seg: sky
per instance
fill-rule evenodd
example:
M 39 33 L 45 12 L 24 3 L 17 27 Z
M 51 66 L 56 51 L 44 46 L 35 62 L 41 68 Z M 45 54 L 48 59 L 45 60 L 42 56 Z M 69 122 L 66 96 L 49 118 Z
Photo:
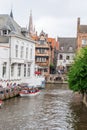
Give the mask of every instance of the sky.
M 81 24 L 86 24 L 87 26 L 87 0 L 0 0 L 0 14 L 10 14 L 11 8 L 13 12 L 14 20 L 22 27 L 28 27 L 29 23 L 30 10 L 31 11 L 32 9 L 33 25 L 35 28 L 38 34 L 39 36 L 39 34 L 42 30 L 46 33 L 47 33 L 49 37 L 55 37 L 53 38 L 62 37 L 76 37 L 77 29 L 77 18 L 80 17 Z

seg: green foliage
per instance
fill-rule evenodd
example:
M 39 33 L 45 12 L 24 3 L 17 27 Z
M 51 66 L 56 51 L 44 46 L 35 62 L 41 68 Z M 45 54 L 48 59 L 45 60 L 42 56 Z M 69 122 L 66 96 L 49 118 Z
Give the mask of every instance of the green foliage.
M 52 62 L 50 65 L 50 68 L 54 68 L 54 64 Z
M 76 56 L 74 62 L 71 67 L 68 74 L 68 78 L 69 88 L 74 91 L 78 91 L 82 93 L 86 92 L 87 90 L 87 47 L 80 50 L 80 51 Z

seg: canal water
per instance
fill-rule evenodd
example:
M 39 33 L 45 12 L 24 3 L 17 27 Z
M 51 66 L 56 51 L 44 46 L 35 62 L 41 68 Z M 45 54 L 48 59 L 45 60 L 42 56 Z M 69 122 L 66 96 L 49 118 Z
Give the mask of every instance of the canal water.
M 4 101 L 4 103 L 1 109 L 0 110 L 0 130 L 87 130 L 87 109 L 84 104 L 83 105 L 78 94 L 75 94 L 66 87 L 68 86 L 57 84 L 54 85 L 48 85 L 47 84 L 46 89 L 42 90 L 41 94 L 34 97 L 23 97 L 16 97 L 9 100 Z

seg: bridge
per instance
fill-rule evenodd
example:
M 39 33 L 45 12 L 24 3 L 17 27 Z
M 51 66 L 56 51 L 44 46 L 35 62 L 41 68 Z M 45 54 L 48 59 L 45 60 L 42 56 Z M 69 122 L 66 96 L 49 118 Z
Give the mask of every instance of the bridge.
M 46 77 L 46 83 L 67 83 L 67 78 L 66 74 L 50 74 L 50 75 Z

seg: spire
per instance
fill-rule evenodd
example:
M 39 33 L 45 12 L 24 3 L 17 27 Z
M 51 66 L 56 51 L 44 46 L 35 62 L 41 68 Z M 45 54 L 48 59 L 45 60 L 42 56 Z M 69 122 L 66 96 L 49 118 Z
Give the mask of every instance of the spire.
M 13 13 L 11 8 L 10 16 L 13 20 Z
M 33 26 L 32 15 L 32 11 L 30 11 L 29 23 L 29 27 L 28 30 L 30 35 L 32 35 L 34 30 L 33 31 Z

